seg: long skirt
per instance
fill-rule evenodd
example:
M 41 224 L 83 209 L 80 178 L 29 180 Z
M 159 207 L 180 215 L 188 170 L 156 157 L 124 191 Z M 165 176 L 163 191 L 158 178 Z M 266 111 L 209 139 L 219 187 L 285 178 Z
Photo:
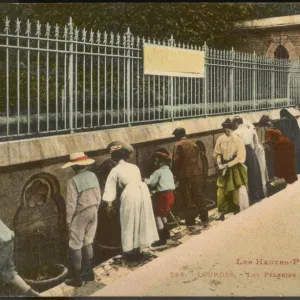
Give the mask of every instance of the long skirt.
M 149 247 L 155 241 L 159 240 L 157 229 L 153 212 L 151 197 L 147 185 L 142 182 L 132 182 L 126 186 L 121 195 L 120 217 L 121 227 L 121 239 L 123 252 L 127 252 L 137 248 Z
M 248 172 L 248 189 L 249 199 L 250 205 L 260 201 L 264 198 L 264 194 L 262 180 L 261 172 L 258 160 L 254 150 L 253 149 L 250 145 L 246 145 L 246 158 L 245 165 L 247 166 Z
M 232 167 L 225 171 L 225 174 L 220 175 L 217 180 L 217 185 L 218 189 L 217 192 L 218 212 L 225 214 L 231 212 L 237 211 L 238 207 L 240 211 L 241 211 L 249 207 L 249 202 L 247 190 L 247 186 L 248 182 L 246 166 L 239 164 Z
M 267 196 L 267 190 L 266 185 L 268 181 L 268 172 L 266 164 L 265 152 L 262 146 L 260 145 L 255 148 L 255 153 L 257 157 L 259 164 L 261 172 L 262 180 L 264 195 Z

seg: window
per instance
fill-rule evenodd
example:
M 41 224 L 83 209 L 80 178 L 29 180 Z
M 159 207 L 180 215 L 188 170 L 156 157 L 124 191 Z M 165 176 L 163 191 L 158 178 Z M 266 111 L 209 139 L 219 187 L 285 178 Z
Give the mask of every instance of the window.
M 274 54 L 274 58 L 281 59 L 289 59 L 289 55 L 287 50 L 284 46 L 280 45 L 279 45 L 275 51 Z

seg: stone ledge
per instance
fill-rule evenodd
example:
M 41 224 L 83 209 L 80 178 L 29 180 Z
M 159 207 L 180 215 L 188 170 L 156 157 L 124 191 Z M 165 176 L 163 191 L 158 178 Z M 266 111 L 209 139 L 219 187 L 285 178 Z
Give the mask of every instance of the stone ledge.
M 43 137 L 42 138 L 2 142 L 0 144 L 0 167 L 4 167 L 60 157 L 68 156 L 70 153 L 79 151 L 90 152 L 106 149 L 107 144 L 114 140 L 124 140 L 133 145 L 148 143 L 159 140 L 170 139 L 175 128 L 180 127 L 184 127 L 189 135 L 196 134 L 201 135 L 209 132 L 216 131 L 221 129 L 221 124 L 226 117 L 233 117 L 233 115 L 221 116 L 205 117 L 154 124 L 103 130 L 89 132 L 55 136 Z M 269 114 L 271 119 L 279 119 L 279 113 L 281 109 L 252 112 L 239 114 L 252 123 L 257 123 L 263 114 Z M 288 108 L 289 112 L 295 116 L 299 118 L 300 112 L 293 108 Z

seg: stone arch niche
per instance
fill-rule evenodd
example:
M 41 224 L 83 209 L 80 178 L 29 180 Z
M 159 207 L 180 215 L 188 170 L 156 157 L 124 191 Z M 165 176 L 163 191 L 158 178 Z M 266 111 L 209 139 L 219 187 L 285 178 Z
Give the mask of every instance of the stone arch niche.
M 33 274 L 37 274 L 50 265 L 62 263 L 66 259 L 67 245 L 67 234 L 65 222 L 65 204 L 63 199 L 60 194 L 58 181 L 54 176 L 45 173 L 41 173 L 30 178 L 24 186 L 21 197 L 21 204 L 17 211 L 14 222 L 14 230 L 16 235 L 15 246 L 15 260 L 18 271 L 26 278 L 32 278 Z
M 276 49 L 277 51 L 280 49 L 285 51 L 288 53 L 286 53 L 288 57 L 287 58 L 291 60 L 298 59 L 299 56 L 298 55 L 293 45 L 289 39 L 288 36 L 282 36 L 284 35 L 280 36 L 274 36 L 270 42 L 265 56 L 270 58 L 274 58 L 276 54 Z

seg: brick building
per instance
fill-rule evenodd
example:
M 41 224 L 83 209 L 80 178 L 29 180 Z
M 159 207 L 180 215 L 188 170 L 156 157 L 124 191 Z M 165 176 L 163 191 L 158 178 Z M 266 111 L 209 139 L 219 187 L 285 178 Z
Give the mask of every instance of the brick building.
M 239 46 L 237 50 L 248 52 L 255 52 L 259 55 L 264 55 L 267 57 L 273 57 L 294 60 L 300 58 L 300 15 L 294 15 L 290 16 L 287 16 L 268 18 L 253 20 L 237 23 L 236 26 L 235 35 L 240 36 L 244 36 L 246 40 L 244 44 Z

